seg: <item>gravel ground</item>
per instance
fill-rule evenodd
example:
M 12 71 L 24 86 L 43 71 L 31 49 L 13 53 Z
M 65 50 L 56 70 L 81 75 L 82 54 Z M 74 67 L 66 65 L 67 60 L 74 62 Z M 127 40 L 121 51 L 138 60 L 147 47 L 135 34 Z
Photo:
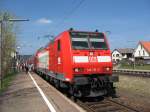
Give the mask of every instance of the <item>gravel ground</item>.
M 120 82 L 116 83 L 117 91 L 118 96 L 119 94 L 119 99 L 121 99 L 121 100 L 126 102 L 126 104 L 139 110 L 142 112 L 150 112 L 150 78 L 137 77 L 133 76 L 119 75 L 119 81 Z

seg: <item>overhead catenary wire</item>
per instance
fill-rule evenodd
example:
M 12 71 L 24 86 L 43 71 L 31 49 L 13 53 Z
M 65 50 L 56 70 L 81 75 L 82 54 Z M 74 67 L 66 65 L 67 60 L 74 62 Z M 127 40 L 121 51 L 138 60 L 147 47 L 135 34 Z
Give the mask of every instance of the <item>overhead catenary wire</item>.
M 61 22 L 59 22 L 55 25 L 51 31 L 51 34 L 53 34 L 54 30 L 57 28 L 58 29 L 62 26 L 63 26 L 66 20 L 73 15 L 74 12 L 83 4 L 85 0 L 80 0 L 66 15 L 63 16 L 65 17 L 61 17 L 63 18 L 59 21 Z M 47 34 L 47 35 L 42 36 L 50 39 L 49 40 L 49 41 L 53 40 L 55 36 L 53 35 Z M 76 4 L 74 3 L 78 0 L 74 0 L 70 3 L 72 4 Z M 40 38 L 39 36 L 38 39 Z
M 62 26 L 63 26 L 66 20 L 70 18 L 68 17 L 71 17 L 76 10 L 80 8 L 79 7 L 86 1 L 84 0 L 80 0 L 75 7 L 71 9 L 68 13 L 69 14 L 67 14 L 62 18 L 60 22 L 59 21 L 57 25 L 56 23 L 56 25 L 51 32 L 55 30 L 57 27 L 57 29 Z M 75 0 L 71 3 L 75 3 L 76 0 Z

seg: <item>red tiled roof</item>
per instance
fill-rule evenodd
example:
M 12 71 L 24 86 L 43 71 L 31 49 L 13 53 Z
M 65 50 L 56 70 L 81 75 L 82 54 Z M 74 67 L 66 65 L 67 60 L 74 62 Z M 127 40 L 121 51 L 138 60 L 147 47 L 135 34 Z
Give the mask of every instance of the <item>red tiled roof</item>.
M 140 41 L 140 44 L 144 47 L 146 51 L 150 53 L 150 41 Z

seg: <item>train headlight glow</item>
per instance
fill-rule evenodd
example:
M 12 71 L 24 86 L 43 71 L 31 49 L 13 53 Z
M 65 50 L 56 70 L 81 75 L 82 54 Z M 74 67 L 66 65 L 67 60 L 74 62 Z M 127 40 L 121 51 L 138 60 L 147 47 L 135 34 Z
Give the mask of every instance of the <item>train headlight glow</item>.
M 111 69 L 108 67 L 106 67 L 106 71 L 109 71 Z
M 83 72 L 84 70 L 84 68 L 74 68 L 74 72 Z
M 105 67 L 104 70 L 108 72 L 109 71 L 111 71 L 111 67 Z
M 74 69 L 75 72 L 79 72 L 79 69 L 77 68 Z

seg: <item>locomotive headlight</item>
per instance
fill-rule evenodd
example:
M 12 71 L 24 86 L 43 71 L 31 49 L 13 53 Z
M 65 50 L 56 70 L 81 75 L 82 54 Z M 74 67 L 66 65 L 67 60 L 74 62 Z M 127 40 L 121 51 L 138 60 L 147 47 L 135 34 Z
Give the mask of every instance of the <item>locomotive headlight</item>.
M 84 68 L 74 68 L 74 72 L 83 72 Z
M 108 67 L 106 67 L 106 71 L 109 71 L 111 69 Z
M 77 68 L 74 69 L 75 72 L 79 72 L 79 69 Z
M 104 70 L 106 71 L 110 71 L 111 69 L 111 67 L 105 67 Z

